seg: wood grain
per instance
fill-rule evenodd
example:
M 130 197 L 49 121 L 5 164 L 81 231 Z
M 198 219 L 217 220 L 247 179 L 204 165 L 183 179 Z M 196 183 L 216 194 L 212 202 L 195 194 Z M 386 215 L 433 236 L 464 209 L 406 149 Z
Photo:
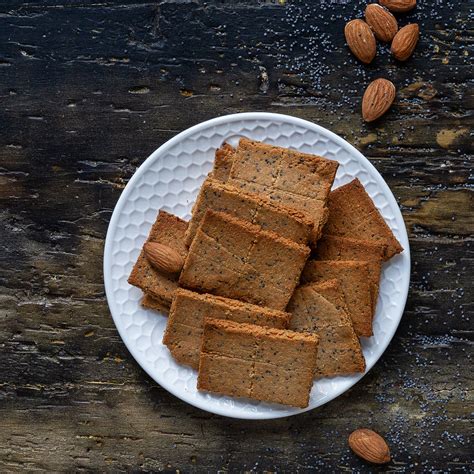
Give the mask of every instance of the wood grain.
M 381 45 L 373 65 L 363 67 L 347 52 L 342 33 L 345 21 L 361 15 L 367 2 L 233 1 L 158 2 L 130 1 L 89 3 L 79 0 L 35 1 L 4 0 L 0 6 L 0 214 L 1 277 L 0 316 L 0 471 L 31 471 L 277 471 L 370 471 L 348 448 L 347 435 L 357 427 L 372 427 L 388 439 L 393 457 L 389 471 L 468 471 L 473 456 L 470 446 L 472 393 L 472 231 L 472 91 L 467 84 L 471 78 L 472 31 L 468 22 L 469 2 L 441 0 L 433 10 L 430 2 L 421 2 L 413 12 L 399 17 L 399 23 L 420 22 L 421 39 L 412 58 L 400 66 Z M 361 150 L 381 172 L 398 199 L 409 230 L 413 263 L 410 293 L 402 323 L 389 348 L 374 369 L 350 391 L 320 409 L 287 419 L 256 423 L 221 418 L 190 407 L 160 388 L 138 367 L 119 338 L 105 302 L 101 265 L 104 237 L 113 207 L 133 172 L 153 150 L 180 131 L 216 115 L 257 110 L 285 113 L 313 121 L 338 133 Z M 366 126 L 360 118 L 360 100 L 366 85 L 377 77 L 388 77 L 399 90 L 394 106 L 382 120 Z

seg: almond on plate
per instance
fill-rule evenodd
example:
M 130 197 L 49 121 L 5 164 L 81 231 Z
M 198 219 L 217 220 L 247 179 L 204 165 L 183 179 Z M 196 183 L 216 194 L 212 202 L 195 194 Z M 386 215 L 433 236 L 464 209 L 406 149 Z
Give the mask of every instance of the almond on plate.
M 405 61 L 412 55 L 418 41 L 419 37 L 419 28 L 418 24 L 413 23 L 405 26 L 399 30 L 393 39 L 391 47 L 391 51 L 393 55 L 397 60 L 401 61 Z
M 398 24 L 396 19 L 387 9 L 376 3 L 367 5 L 365 12 L 365 19 L 367 23 L 371 28 L 376 38 L 381 41 L 386 42 L 390 42 L 396 34 L 398 30 Z
M 377 433 L 369 429 L 356 429 L 349 437 L 348 441 L 350 447 L 354 453 L 366 461 L 376 464 L 384 464 L 390 461 L 391 457 L 389 447 L 383 438 Z
M 393 83 L 387 79 L 379 78 L 370 83 L 365 92 L 362 101 L 362 113 L 363 119 L 367 122 L 371 122 L 377 119 L 387 112 L 394 100 L 396 93 L 396 89 Z
M 416 7 L 416 0 L 379 0 L 379 3 L 393 12 L 401 13 L 409 11 Z
M 362 62 L 368 64 L 372 62 L 376 54 L 376 42 L 374 34 L 367 23 L 359 18 L 348 22 L 345 27 L 344 32 L 347 43 L 352 53 Z
M 167 273 L 175 274 L 180 272 L 184 264 L 184 260 L 179 253 L 170 247 L 156 242 L 146 242 L 143 248 L 146 257 L 152 266 L 159 271 Z

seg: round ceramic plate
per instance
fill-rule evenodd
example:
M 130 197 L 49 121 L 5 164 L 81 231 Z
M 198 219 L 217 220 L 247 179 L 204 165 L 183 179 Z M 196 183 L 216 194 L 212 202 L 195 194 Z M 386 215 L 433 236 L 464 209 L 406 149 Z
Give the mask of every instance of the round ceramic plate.
M 362 375 L 328 378 L 314 382 L 308 408 L 301 409 L 209 394 L 196 390 L 197 372 L 176 363 L 162 342 L 167 317 L 141 307 L 142 291 L 128 284 L 127 279 L 160 208 L 189 220 L 191 210 L 201 184 L 212 167 L 215 151 L 225 140 L 236 145 L 240 136 L 327 157 L 340 163 L 334 186 L 337 187 L 357 177 L 361 182 L 405 250 L 384 265 L 374 325 L 374 336 L 361 340 L 368 370 L 377 362 L 395 333 L 403 312 L 408 292 L 410 269 L 409 245 L 405 225 L 396 200 L 382 177 L 367 159 L 346 141 L 329 131 L 312 123 L 290 116 L 268 113 L 245 113 L 221 117 L 197 125 L 177 135 L 155 151 L 136 172 L 124 190 L 114 210 L 107 233 L 104 258 L 104 276 L 107 299 L 114 321 L 123 340 L 134 358 L 153 379 L 170 392 L 190 404 L 213 413 L 237 418 L 256 419 L 268 419 L 293 415 L 321 406 L 341 394 L 361 379 Z

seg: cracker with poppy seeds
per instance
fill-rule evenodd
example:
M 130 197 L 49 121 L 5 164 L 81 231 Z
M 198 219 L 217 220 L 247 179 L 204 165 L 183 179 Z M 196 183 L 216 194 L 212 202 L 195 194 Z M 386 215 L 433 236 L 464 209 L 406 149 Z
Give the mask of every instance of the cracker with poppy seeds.
M 158 300 L 149 295 L 145 294 L 144 295 L 141 301 L 142 308 L 143 307 L 147 309 L 151 309 L 162 313 L 168 314 L 170 309 L 170 306 L 162 303 Z
M 206 318 L 204 325 L 198 376 L 198 389 L 210 392 L 237 397 L 244 397 L 267 402 L 284 404 L 303 408 L 308 406 L 315 371 L 319 337 L 314 334 L 308 334 L 287 330 L 270 328 L 231 321 Z
M 381 269 L 381 264 L 386 251 L 386 245 L 381 245 L 372 241 L 324 234 L 318 242 L 314 255 L 316 260 L 354 260 L 367 262 L 369 266 L 369 276 L 371 283 L 371 288 L 372 310 L 374 313 L 378 297 Z
M 193 209 L 192 214 L 186 233 L 186 245 L 190 245 L 205 214 L 208 209 L 226 213 L 243 220 L 248 221 L 258 226 L 263 230 L 272 231 L 283 237 L 301 244 L 307 244 L 312 228 L 312 221 L 303 213 L 274 203 L 268 199 L 245 193 L 233 186 L 209 178 L 203 183 Z
M 170 307 L 173 295 L 178 286 L 178 276 L 162 273 L 155 269 L 147 259 L 143 248 L 129 276 L 128 281 L 130 284 L 139 288 L 153 300 L 147 298 L 141 303 L 148 308 L 152 303 L 155 309 L 166 309 Z M 177 252 L 184 258 L 187 253 L 187 249 L 185 245 L 185 234 L 188 223 L 174 215 L 161 210 L 158 215 L 156 220 L 151 229 L 146 242 L 157 242 L 168 246 Z
M 295 243 L 272 232 L 264 231 L 259 227 L 246 221 L 241 220 L 224 213 L 207 210 L 192 242 L 179 279 L 180 285 L 187 288 L 243 301 L 280 310 L 284 310 L 297 284 L 310 251 L 309 247 Z
M 198 369 L 201 343 L 205 318 L 221 319 L 282 329 L 288 326 L 290 314 L 285 312 L 279 311 L 209 294 L 201 294 L 180 288 L 176 292 L 172 303 L 163 341 L 177 362 Z
M 305 213 L 311 218 L 313 225 L 311 241 L 316 242 L 328 217 L 327 200 L 338 166 L 337 162 L 322 157 L 242 138 L 232 155 L 232 165 L 227 182 L 247 193 L 257 194 L 289 208 L 293 208 Z
M 353 327 L 338 280 L 334 279 L 318 283 L 311 283 L 300 286 L 296 289 L 288 306 L 287 310 L 292 314 L 289 329 L 318 334 L 320 338 L 316 366 L 315 377 L 321 377 L 343 375 L 364 372 L 365 368 L 365 361 L 358 338 Z
M 210 174 L 211 178 L 221 182 L 225 182 L 228 180 L 233 162 L 233 156 L 235 149 L 231 145 L 227 143 L 223 143 L 221 147 L 216 150 L 214 163 L 213 165 L 213 169 Z
M 324 234 L 355 238 L 357 239 L 370 241 L 386 247 L 383 256 L 383 260 L 387 260 L 404 250 L 387 224 L 363 186 L 358 179 L 354 179 L 353 181 L 336 189 L 330 193 L 328 202 L 329 216 L 324 229 Z
M 369 266 L 366 262 L 358 261 L 321 261 L 309 260 L 303 270 L 302 281 L 308 283 L 313 282 L 320 283 L 328 280 L 337 279 L 344 297 L 353 325 L 355 331 L 358 336 L 363 336 L 368 337 L 372 336 L 372 302 L 369 271 Z
M 363 261 L 382 260 L 386 252 L 386 245 L 377 243 L 370 240 L 345 237 L 324 233 L 318 243 L 318 245 L 314 252 L 315 258 L 319 260 L 359 260 Z

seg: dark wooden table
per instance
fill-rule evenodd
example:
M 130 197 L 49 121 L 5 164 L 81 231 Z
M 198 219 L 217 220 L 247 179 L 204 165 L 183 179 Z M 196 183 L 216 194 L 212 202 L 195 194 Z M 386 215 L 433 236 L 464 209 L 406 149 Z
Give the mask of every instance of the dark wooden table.
M 0 194 L 1 198 L 0 393 L 0 471 L 234 471 L 334 472 L 371 470 L 348 450 L 347 435 L 358 427 L 372 427 L 387 438 L 394 456 L 386 471 L 468 471 L 472 469 L 472 350 L 472 235 L 473 231 L 472 154 L 472 24 L 468 23 L 470 0 L 420 0 L 415 12 L 400 17 L 400 23 L 420 22 L 421 40 L 412 59 L 398 65 L 382 45 L 371 66 L 360 66 L 346 49 L 342 32 L 346 20 L 361 15 L 366 2 L 358 1 L 150 1 L 3 0 L 0 5 Z M 112 210 L 129 178 L 151 152 L 177 133 L 210 117 L 244 111 L 273 111 L 301 117 L 333 130 L 360 149 L 381 172 L 399 201 L 410 235 L 413 264 L 410 294 L 399 330 L 383 357 L 367 376 L 352 389 L 329 404 L 300 416 L 267 422 L 238 421 L 215 416 L 185 404 L 155 384 L 129 355 L 115 328 L 105 300 L 102 273 L 103 242 Z M 360 119 L 361 94 L 370 80 L 380 76 L 391 78 L 399 90 L 394 107 L 382 120 L 368 127 Z

